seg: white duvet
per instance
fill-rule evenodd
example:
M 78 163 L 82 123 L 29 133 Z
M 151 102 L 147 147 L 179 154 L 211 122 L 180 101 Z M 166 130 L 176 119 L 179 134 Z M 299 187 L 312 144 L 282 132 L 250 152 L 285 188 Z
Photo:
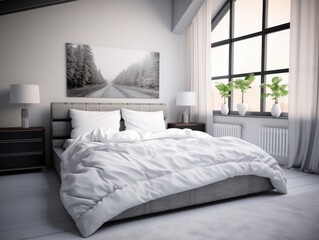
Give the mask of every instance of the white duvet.
M 149 133 L 142 135 L 132 131 L 117 132 L 113 130 L 97 129 L 76 139 L 65 151 L 62 156 L 61 175 L 62 180 L 61 191 L 61 198 L 64 205 L 84 237 L 91 235 L 104 223 L 127 209 L 161 197 L 199 187 L 235 176 L 244 175 L 255 175 L 269 178 L 274 187 L 281 193 L 286 193 L 286 180 L 278 164 L 272 157 L 256 146 L 239 139 L 230 137 L 214 138 L 207 134 L 187 129 L 170 129 L 157 133 Z

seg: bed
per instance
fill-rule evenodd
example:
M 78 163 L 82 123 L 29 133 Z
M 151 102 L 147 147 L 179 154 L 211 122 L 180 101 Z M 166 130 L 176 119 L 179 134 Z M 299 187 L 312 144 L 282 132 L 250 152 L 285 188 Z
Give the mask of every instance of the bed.
M 275 189 L 269 178 L 249 174 L 247 175 L 234 176 L 226 179 L 187 190 L 150 200 L 124 210 L 120 212 L 106 221 L 112 221 L 140 216 L 155 213 L 206 203 L 245 195 L 252 194 Z M 65 150 L 63 146 L 66 140 L 69 139 L 72 129 L 70 115 L 70 109 L 75 109 L 87 111 L 111 111 L 123 108 L 129 109 L 137 111 L 150 112 L 163 111 L 166 118 L 166 106 L 163 104 L 109 103 L 86 103 L 58 102 L 56 103 L 51 103 L 51 127 L 52 153 L 53 165 L 57 173 L 61 174 L 61 157 Z M 104 222 L 104 217 L 100 215 L 95 218 L 94 215 L 84 221 L 80 222 L 76 222 L 81 233 L 85 238 L 94 233 Z M 285 184 L 284 176 L 279 173 L 281 180 L 282 184 Z M 124 130 L 124 124 L 121 120 L 121 130 Z M 281 192 L 285 192 L 285 186 L 283 185 Z M 186 134 L 192 134 L 187 131 Z M 180 133 L 185 135 L 185 132 Z M 230 139 L 229 141 L 236 141 Z

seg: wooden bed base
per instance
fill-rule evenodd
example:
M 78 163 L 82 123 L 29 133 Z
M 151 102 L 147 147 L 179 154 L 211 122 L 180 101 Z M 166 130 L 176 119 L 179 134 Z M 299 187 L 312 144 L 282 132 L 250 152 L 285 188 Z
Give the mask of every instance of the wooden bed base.
M 182 192 L 165 197 L 145 203 L 127 210 L 110 220 L 111 221 L 129 218 L 186 207 L 226 199 L 265 191 L 274 189 L 268 178 L 249 175 L 247 176 L 239 176 L 227 179 L 222 181 L 198 188 Z M 163 110 L 166 118 L 166 108 L 164 104 L 150 104 L 102 103 L 51 103 L 51 127 L 52 153 L 53 165 L 57 173 L 60 175 L 60 171 L 61 155 L 64 151 L 62 147 L 66 139 L 70 138 L 70 134 L 72 129 L 69 113 L 69 108 L 91 111 L 107 111 L 116 110 L 121 108 L 125 108 L 142 111 L 156 111 Z M 122 122 L 122 124 L 122 130 L 124 127 Z

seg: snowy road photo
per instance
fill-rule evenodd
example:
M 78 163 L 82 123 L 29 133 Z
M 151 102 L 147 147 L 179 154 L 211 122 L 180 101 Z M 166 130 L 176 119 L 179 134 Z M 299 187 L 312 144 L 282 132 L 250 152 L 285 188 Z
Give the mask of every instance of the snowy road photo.
M 159 53 L 147 51 L 93 46 L 84 44 L 78 44 L 66 43 L 67 81 L 67 96 L 72 97 L 116 98 L 159 98 Z

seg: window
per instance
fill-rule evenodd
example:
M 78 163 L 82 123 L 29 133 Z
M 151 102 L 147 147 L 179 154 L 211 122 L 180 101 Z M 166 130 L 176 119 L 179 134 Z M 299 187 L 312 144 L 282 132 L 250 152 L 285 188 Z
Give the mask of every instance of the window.
M 250 106 L 246 115 L 261 115 L 268 116 L 273 102 L 271 98 L 261 98 L 261 94 L 269 91 L 259 87 L 261 83 L 269 83 L 274 76 L 282 77 L 282 83 L 289 83 L 289 52 L 290 18 L 290 0 L 228 0 L 216 16 L 212 21 L 211 46 L 212 66 L 212 92 L 213 110 L 220 112 L 221 101 L 215 85 L 218 82 L 226 83 L 239 78 L 243 78 L 250 73 L 254 73 L 256 77 L 251 89 L 245 94 L 245 102 Z M 241 100 L 240 90 L 234 89 L 228 102 L 230 113 L 237 113 L 236 106 Z M 287 117 L 288 107 L 288 97 L 284 97 L 279 100 L 283 112 Z

